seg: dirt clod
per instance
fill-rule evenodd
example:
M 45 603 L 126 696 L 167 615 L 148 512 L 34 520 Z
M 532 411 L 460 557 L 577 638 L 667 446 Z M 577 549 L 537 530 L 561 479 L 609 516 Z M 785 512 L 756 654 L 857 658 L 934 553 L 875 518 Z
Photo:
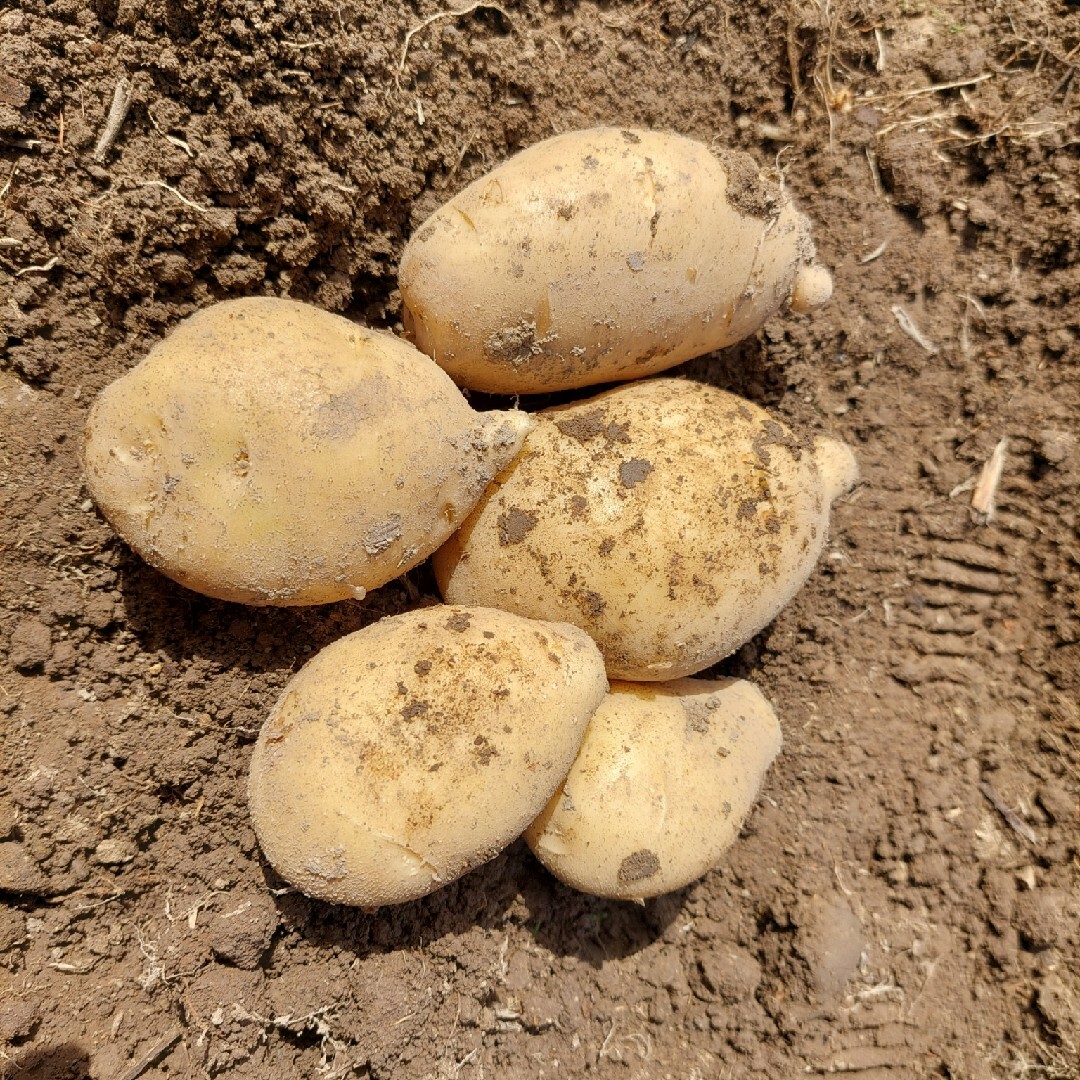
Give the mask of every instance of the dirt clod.
M 55 890 L 49 878 L 44 874 L 21 844 L 9 841 L 0 843 L 0 893 L 20 894 L 34 896 L 50 896 Z
M 37 620 L 29 619 L 18 624 L 12 632 L 9 647 L 9 658 L 13 667 L 21 671 L 29 671 L 44 665 L 51 655 L 52 649 L 52 640 L 49 628 Z

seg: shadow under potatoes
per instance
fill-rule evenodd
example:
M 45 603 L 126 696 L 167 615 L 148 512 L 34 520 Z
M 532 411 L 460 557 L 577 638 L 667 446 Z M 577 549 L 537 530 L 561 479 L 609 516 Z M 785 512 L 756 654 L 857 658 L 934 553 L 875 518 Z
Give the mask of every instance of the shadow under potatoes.
M 682 909 L 687 890 L 680 890 L 640 906 L 628 902 L 605 900 L 571 890 L 548 874 L 520 839 L 493 860 L 420 900 L 370 911 L 312 899 L 298 892 L 287 891 L 274 898 L 283 924 L 319 947 L 336 947 L 359 957 L 402 949 L 421 941 L 431 945 L 444 937 L 460 935 L 478 927 L 490 932 L 524 926 L 536 941 L 558 955 L 574 955 L 597 968 L 605 961 L 632 955 L 663 935 Z M 287 889 L 287 884 L 263 859 L 262 869 L 269 890 Z

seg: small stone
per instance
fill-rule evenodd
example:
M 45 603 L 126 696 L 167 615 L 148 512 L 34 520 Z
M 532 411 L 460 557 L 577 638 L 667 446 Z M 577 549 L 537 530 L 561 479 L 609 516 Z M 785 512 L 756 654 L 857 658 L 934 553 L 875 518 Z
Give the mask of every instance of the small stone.
M 137 853 L 135 846 L 128 840 L 121 838 L 108 838 L 101 841 L 95 849 L 91 861 L 98 865 L 107 866 L 116 866 L 125 864 L 133 861 Z
M 1015 880 L 1029 891 L 1034 891 L 1037 885 L 1036 867 L 1030 864 L 1015 872 Z

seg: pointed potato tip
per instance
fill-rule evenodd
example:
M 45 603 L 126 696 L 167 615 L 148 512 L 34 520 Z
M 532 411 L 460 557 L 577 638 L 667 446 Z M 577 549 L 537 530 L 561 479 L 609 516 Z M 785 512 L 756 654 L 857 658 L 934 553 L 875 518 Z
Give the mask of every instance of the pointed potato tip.
M 815 445 L 814 455 L 821 472 L 824 491 L 827 498 L 830 503 L 851 490 L 858 481 L 859 473 L 857 461 L 851 448 L 839 440 L 830 438 L 819 438 Z
M 496 472 L 504 469 L 519 453 L 527 437 L 536 426 L 535 416 L 520 410 L 505 410 L 484 413 L 481 417 L 482 439 L 484 448 L 496 465 Z
M 800 268 L 795 278 L 790 301 L 792 311 L 803 314 L 823 305 L 831 298 L 833 291 L 833 280 L 831 272 L 820 264 L 810 263 Z

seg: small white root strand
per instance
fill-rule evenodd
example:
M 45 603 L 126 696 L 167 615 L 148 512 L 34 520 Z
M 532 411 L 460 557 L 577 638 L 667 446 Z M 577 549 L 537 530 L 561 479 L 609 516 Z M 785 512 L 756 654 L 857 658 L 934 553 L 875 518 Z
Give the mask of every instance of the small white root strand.
M 937 355 L 940 351 L 940 347 L 923 333 L 902 305 L 892 305 L 891 311 L 903 332 L 919 345 L 930 355 Z
M 496 3 L 491 3 L 481 0 L 457 9 L 451 9 L 439 12 L 425 19 L 410 29 L 406 33 L 403 47 L 399 62 L 395 81 L 400 85 L 400 79 L 405 70 L 407 57 L 411 42 L 414 36 L 424 30 L 435 22 L 445 18 L 457 18 L 481 9 L 498 11 L 508 23 L 511 21 L 508 13 Z

